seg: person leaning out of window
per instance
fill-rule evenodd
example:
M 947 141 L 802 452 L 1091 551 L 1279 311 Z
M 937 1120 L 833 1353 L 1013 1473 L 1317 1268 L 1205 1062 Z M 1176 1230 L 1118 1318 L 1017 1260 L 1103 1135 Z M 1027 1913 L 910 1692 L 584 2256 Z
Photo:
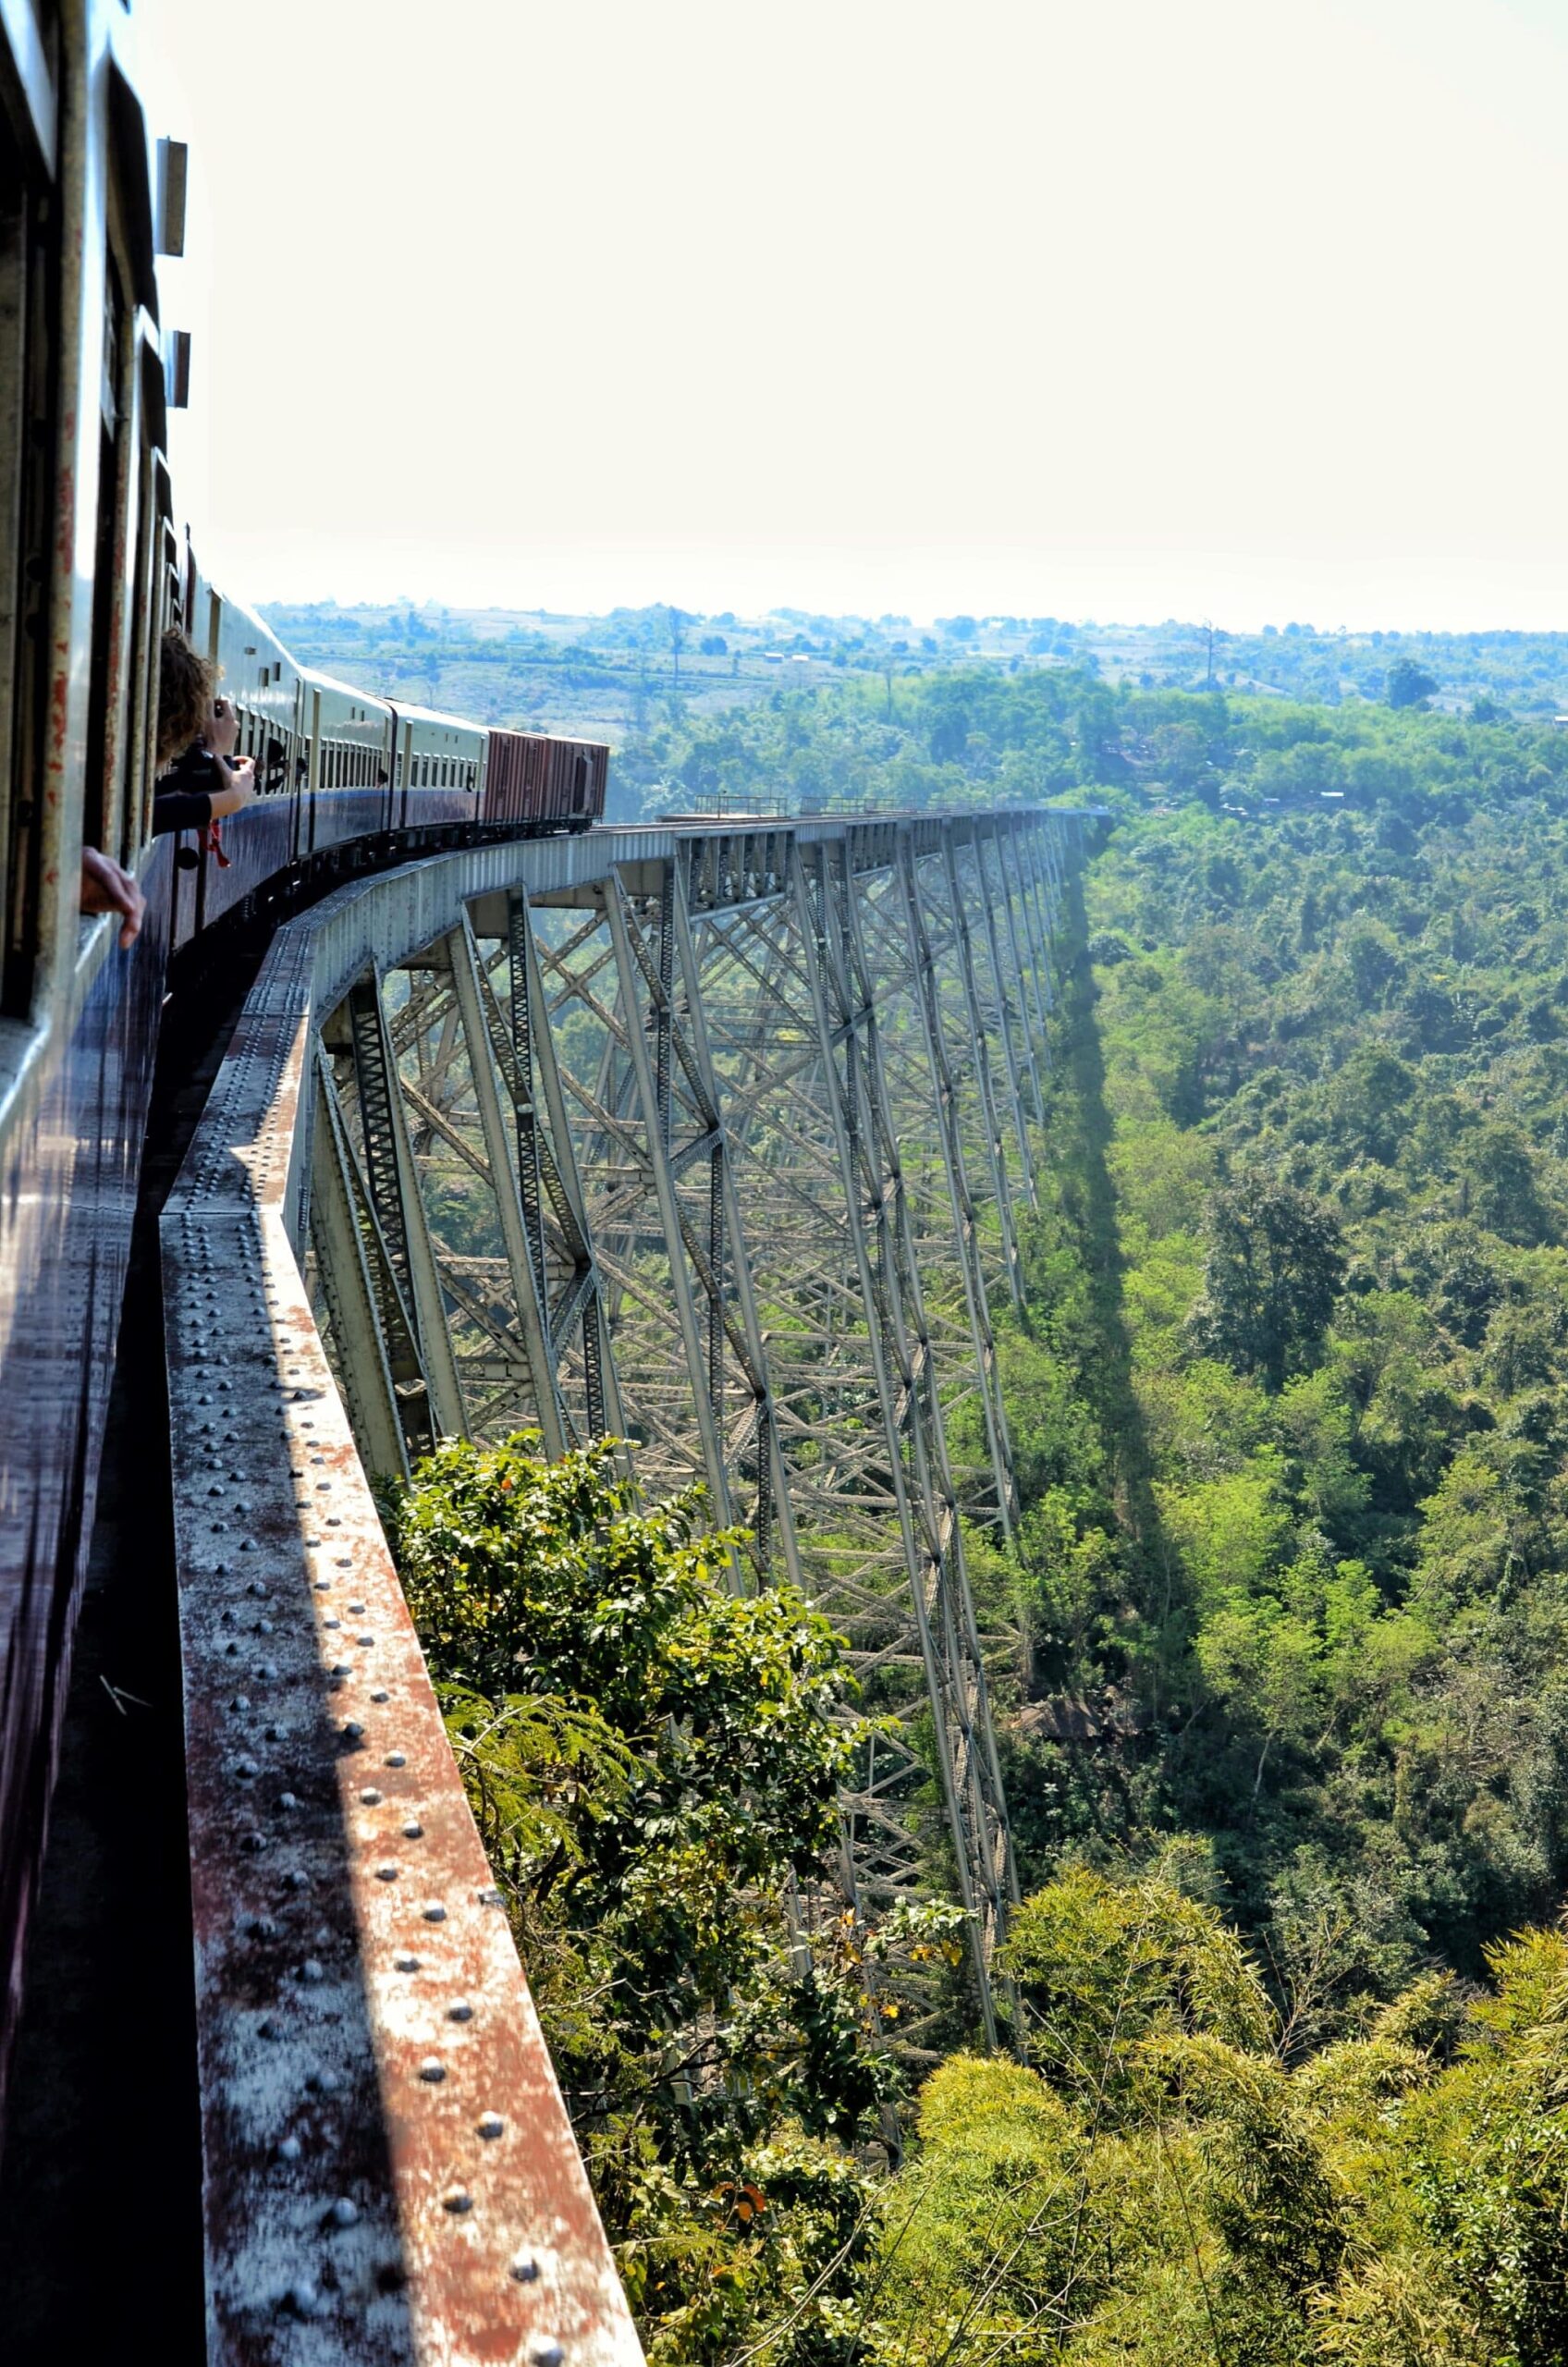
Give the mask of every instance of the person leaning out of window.
M 157 767 L 153 809 L 154 834 L 200 828 L 241 810 L 257 797 L 252 759 L 233 757 L 239 727 L 230 701 L 215 695 L 216 669 L 196 651 L 184 634 L 172 629 L 163 636 L 160 659 Z

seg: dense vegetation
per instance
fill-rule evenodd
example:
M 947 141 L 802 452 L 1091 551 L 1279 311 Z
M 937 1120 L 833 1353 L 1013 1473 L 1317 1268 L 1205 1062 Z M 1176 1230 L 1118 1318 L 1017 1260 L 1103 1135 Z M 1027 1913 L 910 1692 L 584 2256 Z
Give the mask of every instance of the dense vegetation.
M 887 2074 L 862 2051 L 858 1931 L 790 1965 L 788 1881 L 819 1864 L 846 1694 L 831 1638 L 791 1600 L 735 1603 L 683 1506 L 651 1522 L 595 1502 L 596 1479 L 449 1455 L 403 1512 L 403 1563 L 518 1914 L 616 2234 L 659 2358 L 814 2367 L 976 2361 L 1544 2367 L 1568 2347 L 1568 1953 L 1558 1925 L 1568 1855 L 1568 734 L 1496 720 L 1116 690 L 1080 673 L 955 674 L 833 693 L 668 725 L 664 778 L 947 802 L 1060 791 L 1110 815 L 1065 919 L 1042 1211 L 1024 1227 L 1029 1310 L 1002 1344 L 1026 1520 L 1007 1583 L 1029 1648 L 1005 1695 L 1009 1789 L 1028 1898 L 1009 1946 L 1030 2038 L 1027 2067 L 953 2053 L 907 2107 L 901 2166 L 873 2148 Z M 723 1749 L 747 1753 L 748 1817 L 738 1822 L 683 1686 L 685 1623 L 728 1667 Z M 631 1885 L 668 1846 L 723 1947 L 699 1976 L 684 1929 L 644 1936 Z M 439 1612 L 478 1535 L 530 1584 L 484 1579 L 482 1616 Z M 608 1605 L 628 1679 L 583 1681 Z M 519 1719 L 512 1789 L 473 1771 Z M 1089 1708 L 1072 1742 L 1047 1738 L 1060 1696 Z M 623 1580 L 669 1565 L 667 1610 Z M 529 1708 L 517 1706 L 508 1654 L 527 1643 Z
M 855 1931 L 836 1918 L 808 1937 L 792 1914 L 796 1880 L 815 1878 L 832 1844 L 836 1791 L 854 1742 L 839 1647 L 825 1622 L 785 1588 L 744 1600 L 725 1583 L 730 1539 L 703 1531 L 694 1497 L 641 1511 L 606 1446 L 544 1466 L 521 1439 L 489 1452 L 449 1443 L 386 1506 L 399 1568 L 490 1857 L 509 1906 L 553 2056 L 651 2359 L 676 2366 L 727 2358 L 767 2322 L 789 2321 L 799 2359 L 811 2358 L 871 2240 L 867 2184 L 849 2148 L 876 2132 L 892 2067 L 864 2045 L 864 1976 Z M 956 1919 L 934 1912 L 932 1945 Z

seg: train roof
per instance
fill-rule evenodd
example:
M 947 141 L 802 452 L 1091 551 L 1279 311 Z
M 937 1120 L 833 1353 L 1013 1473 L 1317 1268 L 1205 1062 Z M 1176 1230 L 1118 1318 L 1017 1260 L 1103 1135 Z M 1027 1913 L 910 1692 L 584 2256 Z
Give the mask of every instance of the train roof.
M 576 732 L 540 730 L 533 727 L 492 725 L 488 728 L 493 735 L 517 740 L 541 741 L 594 749 L 602 749 L 608 755 L 611 743 Z
M 456 730 L 471 732 L 484 732 L 490 727 L 464 718 L 396 698 L 390 702 L 399 718 Z
M 319 690 L 329 691 L 337 695 L 366 705 L 374 705 L 385 713 L 391 713 L 391 703 L 376 694 L 367 692 L 361 686 L 348 683 L 319 669 L 299 665 L 300 679 L 306 684 Z

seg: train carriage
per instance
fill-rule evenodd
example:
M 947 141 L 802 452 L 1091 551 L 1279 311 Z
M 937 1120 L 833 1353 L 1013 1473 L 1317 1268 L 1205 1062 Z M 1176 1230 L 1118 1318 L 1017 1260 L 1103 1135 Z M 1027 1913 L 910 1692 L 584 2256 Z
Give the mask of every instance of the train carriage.
M 608 753 L 602 745 L 492 728 L 490 731 L 484 793 L 484 819 L 494 822 L 551 821 L 566 826 L 583 826 L 603 813 Z
M 22 1945 L 42 1855 L 89 1538 L 161 1018 L 167 995 L 233 920 L 284 915 L 338 877 L 483 834 L 584 827 L 604 810 L 605 751 L 525 739 L 380 698 L 298 665 L 256 613 L 207 582 L 178 538 L 165 448 L 167 406 L 184 398 L 188 352 L 160 321 L 156 254 L 182 251 L 183 153 L 165 143 L 157 168 L 137 92 L 131 14 L 120 0 L 0 0 L 0 2104 L 19 1997 Z M 174 625 L 220 665 L 261 793 L 219 833 L 153 833 L 160 639 Z M 135 873 L 148 901 L 140 938 L 124 951 L 116 917 L 82 918 L 84 849 L 101 851 Z
M 423 827 L 445 821 L 475 822 L 480 818 L 488 733 L 485 729 L 432 710 L 398 702 L 395 709 L 396 735 L 392 779 L 398 827 Z
M 299 691 L 304 763 L 298 782 L 297 854 L 308 857 L 325 848 L 385 832 L 391 827 L 390 786 L 395 717 L 390 705 L 324 674 L 307 669 L 300 674 Z
M 181 611 L 190 638 L 218 668 L 220 693 L 233 702 L 240 727 L 237 753 L 252 757 L 259 799 L 220 839 L 222 857 L 201 830 L 177 834 L 171 944 L 181 947 L 297 861 L 301 852 L 296 787 L 305 743 L 300 728 L 301 671 L 267 625 L 243 604 L 225 595 L 204 579 L 188 551 Z

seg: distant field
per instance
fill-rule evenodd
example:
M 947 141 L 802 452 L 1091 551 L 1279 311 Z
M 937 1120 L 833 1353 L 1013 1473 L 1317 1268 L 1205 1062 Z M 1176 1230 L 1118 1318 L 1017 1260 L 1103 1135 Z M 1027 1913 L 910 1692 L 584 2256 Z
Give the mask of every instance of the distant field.
M 275 604 L 268 619 L 300 656 L 380 692 L 512 726 L 606 738 L 618 749 L 634 748 L 676 697 L 681 714 L 712 720 L 788 688 L 822 685 L 857 675 L 883 678 L 889 696 L 900 676 L 979 667 L 1003 674 L 1074 666 L 1131 687 L 1250 693 L 1334 705 L 1349 700 L 1383 701 L 1389 667 L 1406 658 L 1433 678 L 1432 705 L 1460 713 L 1485 698 L 1515 717 L 1539 719 L 1568 709 L 1568 634 L 1327 633 L 1299 622 L 1249 636 L 1174 621 L 1148 628 L 1068 622 L 1050 618 L 945 619 L 925 629 L 902 619 L 831 618 L 782 610 L 762 618 L 695 617 L 661 607 L 591 617 L 429 606 L 346 607 Z

